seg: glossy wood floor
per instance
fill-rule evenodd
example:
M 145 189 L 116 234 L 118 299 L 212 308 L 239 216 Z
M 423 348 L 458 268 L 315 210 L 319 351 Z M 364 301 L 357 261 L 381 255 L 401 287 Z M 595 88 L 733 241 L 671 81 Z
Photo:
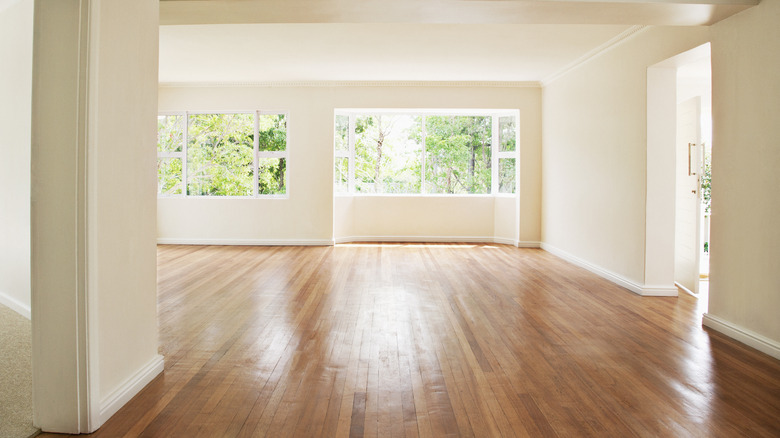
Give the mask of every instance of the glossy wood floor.
M 165 371 L 92 436 L 99 437 L 184 437 L 315 436 L 426 437 L 458 436 L 605 437 L 780 437 L 780 362 L 702 327 L 696 299 L 683 294 L 678 298 L 642 298 L 540 250 L 494 245 L 457 245 L 367 244 L 330 247 L 228 247 L 160 246 L 159 251 L 159 313 L 161 352 L 165 357 Z

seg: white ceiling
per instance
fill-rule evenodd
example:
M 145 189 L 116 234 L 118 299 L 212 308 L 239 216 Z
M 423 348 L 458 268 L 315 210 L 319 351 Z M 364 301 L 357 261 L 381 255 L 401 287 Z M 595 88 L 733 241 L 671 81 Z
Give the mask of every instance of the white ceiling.
M 640 0 L 594 2 L 587 0 L 552 1 L 520 0 L 396 0 L 166 0 L 161 2 L 160 52 L 160 83 L 226 83 L 324 81 L 544 81 L 639 29 L 646 24 L 700 24 L 715 21 L 754 4 L 756 0 L 709 0 L 718 4 L 669 0 L 644 1 Z
M 534 25 L 368 24 L 241 24 L 223 25 L 162 26 L 160 32 L 160 82 L 334 81 L 538 81 L 552 75 L 587 53 L 629 28 L 623 25 Z

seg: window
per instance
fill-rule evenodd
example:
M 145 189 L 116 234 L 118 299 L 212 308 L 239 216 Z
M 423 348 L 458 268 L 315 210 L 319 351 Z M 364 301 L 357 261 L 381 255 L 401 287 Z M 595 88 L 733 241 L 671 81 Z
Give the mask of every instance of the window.
M 334 126 L 334 188 L 337 193 L 384 194 L 474 194 L 516 193 L 517 132 L 517 113 L 510 111 L 462 111 L 444 112 L 422 111 L 345 110 L 336 112 Z
M 258 111 L 253 113 L 196 113 L 162 114 L 158 116 L 158 196 L 214 196 L 247 197 L 275 195 L 287 195 L 287 115 L 282 113 L 271 113 Z
M 517 136 L 517 131 L 516 118 L 513 116 L 500 116 L 498 119 L 498 140 L 499 144 L 498 157 L 498 193 L 515 193 L 516 189 L 516 161 L 517 152 L 516 148 Z

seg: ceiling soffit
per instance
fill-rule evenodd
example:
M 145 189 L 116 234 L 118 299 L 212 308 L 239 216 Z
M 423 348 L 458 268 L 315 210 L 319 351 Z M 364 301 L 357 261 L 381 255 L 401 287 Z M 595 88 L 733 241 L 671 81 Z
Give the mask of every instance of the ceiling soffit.
M 203 24 L 278 23 L 417 23 L 484 24 L 494 23 L 511 24 L 601 24 L 624 25 L 683 25 L 687 26 L 710 25 L 757 4 L 759 0 L 655 1 L 630 0 L 626 1 L 539 0 L 288 0 L 164 0 L 160 2 L 160 21 L 162 25 Z

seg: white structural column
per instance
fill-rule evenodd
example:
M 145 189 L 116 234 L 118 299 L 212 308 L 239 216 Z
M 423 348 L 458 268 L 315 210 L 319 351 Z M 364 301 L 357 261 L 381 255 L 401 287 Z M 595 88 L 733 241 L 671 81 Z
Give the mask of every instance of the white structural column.
M 31 254 L 33 345 L 33 388 L 34 424 L 47 432 L 82 433 L 94 431 L 162 369 L 162 358 L 157 354 L 155 244 L 155 141 L 158 1 L 36 0 L 34 16 L 32 103 Z
M 40 0 L 35 3 L 33 59 L 31 218 L 31 253 L 33 340 L 33 375 L 34 423 L 45 430 L 75 433 L 86 431 L 89 406 L 87 379 L 86 322 L 86 299 L 85 153 L 86 103 L 84 75 L 87 63 L 84 38 L 86 9 L 77 1 Z

